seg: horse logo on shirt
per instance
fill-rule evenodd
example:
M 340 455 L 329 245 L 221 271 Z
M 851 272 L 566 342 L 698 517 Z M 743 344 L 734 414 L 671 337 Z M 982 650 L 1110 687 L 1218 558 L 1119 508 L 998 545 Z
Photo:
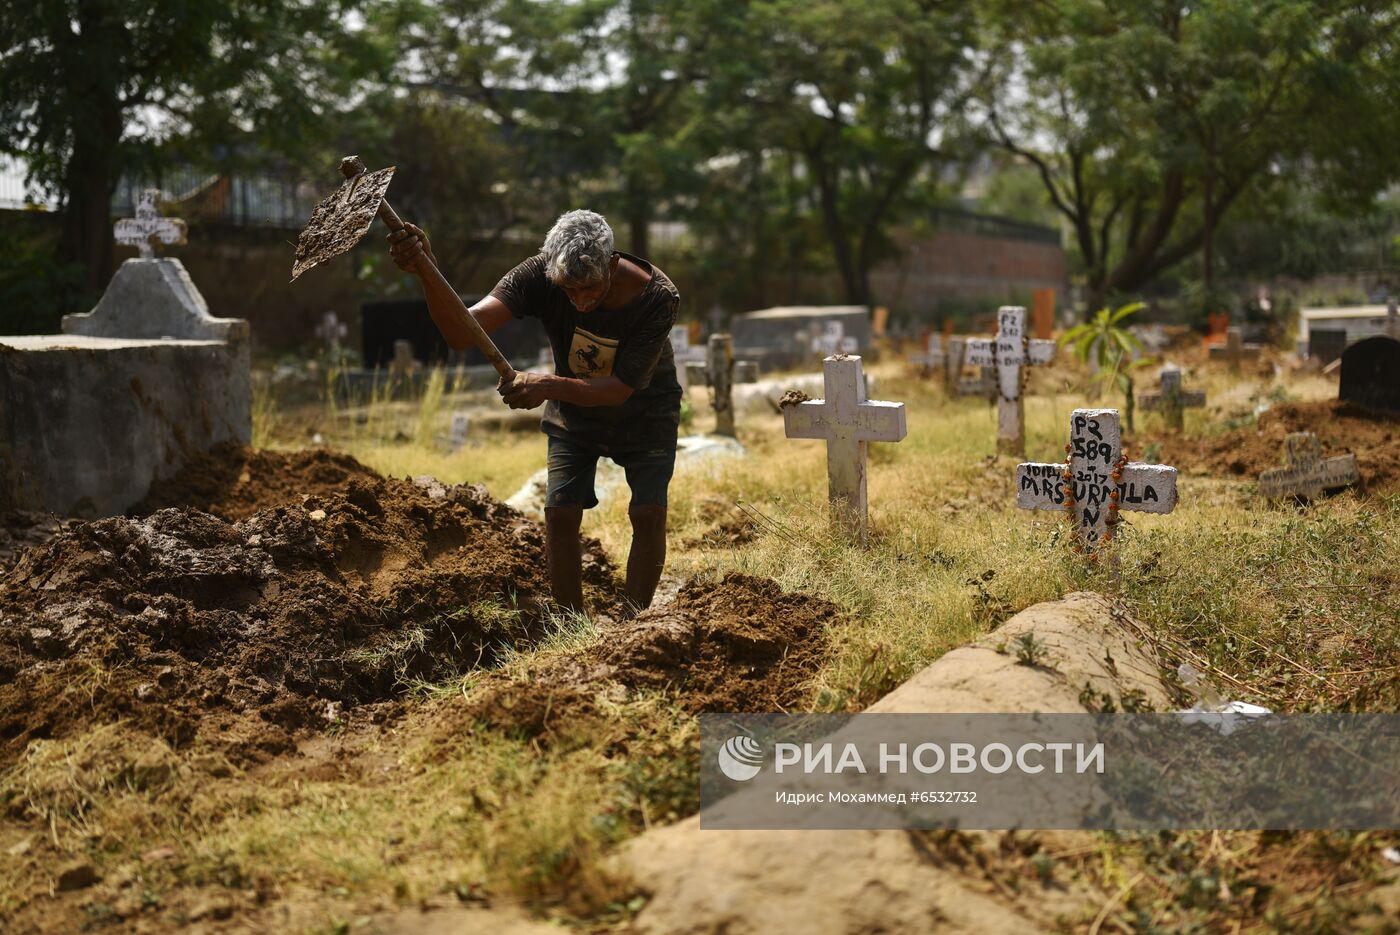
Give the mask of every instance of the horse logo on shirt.
M 603 377 L 612 375 L 613 365 L 619 340 L 599 336 L 580 328 L 576 327 L 569 357 L 569 366 L 578 378 Z

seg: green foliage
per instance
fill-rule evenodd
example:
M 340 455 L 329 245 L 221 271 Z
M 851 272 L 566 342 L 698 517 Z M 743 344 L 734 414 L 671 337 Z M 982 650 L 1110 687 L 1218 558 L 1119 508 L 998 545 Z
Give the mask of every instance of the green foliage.
M 0 334 L 57 333 L 63 314 L 90 310 L 97 297 L 82 289 L 82 269 L 75 264 L 60 262 L 53 257 L 52 245 L 46 238 L 29 237 L 20 224 L 0 226 Z
M 1364 204 L 1400 171 L 1396 150 L 1385 143 L 1397 130 L 1393 97 L 1400 69 L 1391 50 L 1397 25 L 1392 3 L 1331 0 L 1213 0 L 1192 4 L 1122 4 L 1099 0 L 1035 4 L 1003 0 L 987 15 L 991 75 L 984 92 L 988 137 L 1035 168 L 1052 202 L 1071 226 L 1073 246 L 1088 278 L 1091 309 L 1110 294 L 1136 291 L 1203 247 L 1213 229 L 1245 195 L 1284 190 L 1302 176 L 1313 178 L 1335 203 Z
M 339 0 L 327 4 L 280 0 L 250 3 L 233 0 L 157 0 L 140 5 L 113 0 L 54 0 L 0 6 L 0 34 L 6 37 L 0 61 L 0 153 L 24 159 L 31 181 L 59 198 L 67 215 L 59 256 L 85 264 L 89 286 L 102 286 L 112 253 L 107 201 L 123 172 L 152 174 L 162 163 L 192 156 L 230 167 L 252 154 L 303 157 L 333 142 L 334 130 L 353 126 L 356 106 L 372 88 L 367 79 L 384 77 L 397 54 L 393 32 L 377 28 L 396 3 L 391 0 Z
M 1112 387 L 1127 395 L 1131 393 L 1131 371 L 1150 364 L 1150 359 L 1143 357 L 1133 360 L 1131 355 L 1142 351 L 1142 343 L 1121 323 L 1128 317 L 1145 307 L 1143 303 L 1137 302 L 1121 306 L 1111 311 L 1105 307 L 1095 314 L 1093 318 L 1066 331 L 1059 339 L 1060 346 L 1071 345 L 1074 356 L 1083 364 L 1093 366 L 1096 370 L 1101 392 L 1105 389 Z

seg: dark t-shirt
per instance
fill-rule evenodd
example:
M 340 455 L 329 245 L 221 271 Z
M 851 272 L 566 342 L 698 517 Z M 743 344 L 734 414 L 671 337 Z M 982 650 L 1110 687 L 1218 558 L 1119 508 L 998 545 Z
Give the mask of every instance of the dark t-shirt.
M 533 316 L 541 320 L 552 346 L 556 374 L 577 378 L 615 376 L 634 391 L 622 405 L 586 407 L 552 400 L 546 402 L 541 427 L 546 434 L 617 451 L 674 446 L 678 431 L 681 393 L 669 337 L 677 316 L 680 295 L 666 274 L 646 261 L 622 252 L 624 258 L 651 273 L 651 280 L 633 301 L 617 309 L 598 308 L 586 313 L 577 312 L 564 291 L 547 279 L 543 254 L 529 258 L 505 275 L 491 293 L 518 317 Z

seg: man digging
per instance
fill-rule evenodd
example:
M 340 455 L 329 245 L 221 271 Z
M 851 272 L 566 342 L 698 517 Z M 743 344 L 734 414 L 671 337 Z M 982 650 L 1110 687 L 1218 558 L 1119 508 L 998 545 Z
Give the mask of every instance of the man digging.
M 594 487 L 597 459 L 606 456 L 623 468 L 631 494 L 629 512 L 633 533 L 626 574 L 626 597 L 632 611 L 649 607 L 664 565 L 667 493 L 675 462 L 681 396 L 669 336 L 677 316 L 679 293 L 666 275 L 645 260 L 614 250 L 614 234 L 602 215 L 582 210 L 562 214 L 546 237 L 540 252 L 509 271 L 487 297 L 468 310 L 489 335 L 512 317 L 534 316 L 544 324 L 553 352 L 555 373 L 522 372 L 497 390 L 512 409 L 532 409 L 544 403 L 541 429 L 548 437 L 548 478 L 545 510 L 548 565 L 554 601 L 571 611 L 584 612 L 579 534 L 583 511 L 598 505 Z M 414 224 L 388 236 L 392 258 L 401 269 L 414 273 L 420 252 L 436 262 L 426 236 Z M 458 350 L 472 345 L 469 330 L 446 309 L 430 307 L 448 345 Z

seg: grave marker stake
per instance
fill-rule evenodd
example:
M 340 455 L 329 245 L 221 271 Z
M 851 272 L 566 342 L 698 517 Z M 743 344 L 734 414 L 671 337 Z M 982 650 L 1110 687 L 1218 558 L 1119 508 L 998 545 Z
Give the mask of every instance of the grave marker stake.
M 1352 453 L 1323 459 L 1321 443 L 1313 432 L 1290 433 L 1284 440 L 1284 453 L 1285 467 L 1262 471 L 1259 480 L 1260 493 L 1267 498 L 1280 498 L 1294 496 L 1316 499 L 1327 489 L 1354 484 L 1360 479 L 1356 456 Z
M 709 337 L 707 358 L 704 363 L 687 363 L 687 382 L 709 385 L 712 404 L 716 420 L 715 434 L 736 437 L 736 431 L 732 398 L 733 383 L 751 383 L 757 381 L 757 366 L 752 362 L 735 362 L 732 350 L 732 339 L 730 334 L 713 334 Z
M 1158 392 L 1145 394 L 1139 398 L 1144 410 L 1161 412 L 1170 429 L 1181 432 L 1184 425 L 1184 409 L 1189 408 L 1200 408 L 1205 405 L 1206 397 L 1204 391 L 1188 391 L 1183 389 L 1181 385 L 1182 374 L 1179 368 L 1172 365 L 1162 367 L 1159 378 L 1160 388 Z

